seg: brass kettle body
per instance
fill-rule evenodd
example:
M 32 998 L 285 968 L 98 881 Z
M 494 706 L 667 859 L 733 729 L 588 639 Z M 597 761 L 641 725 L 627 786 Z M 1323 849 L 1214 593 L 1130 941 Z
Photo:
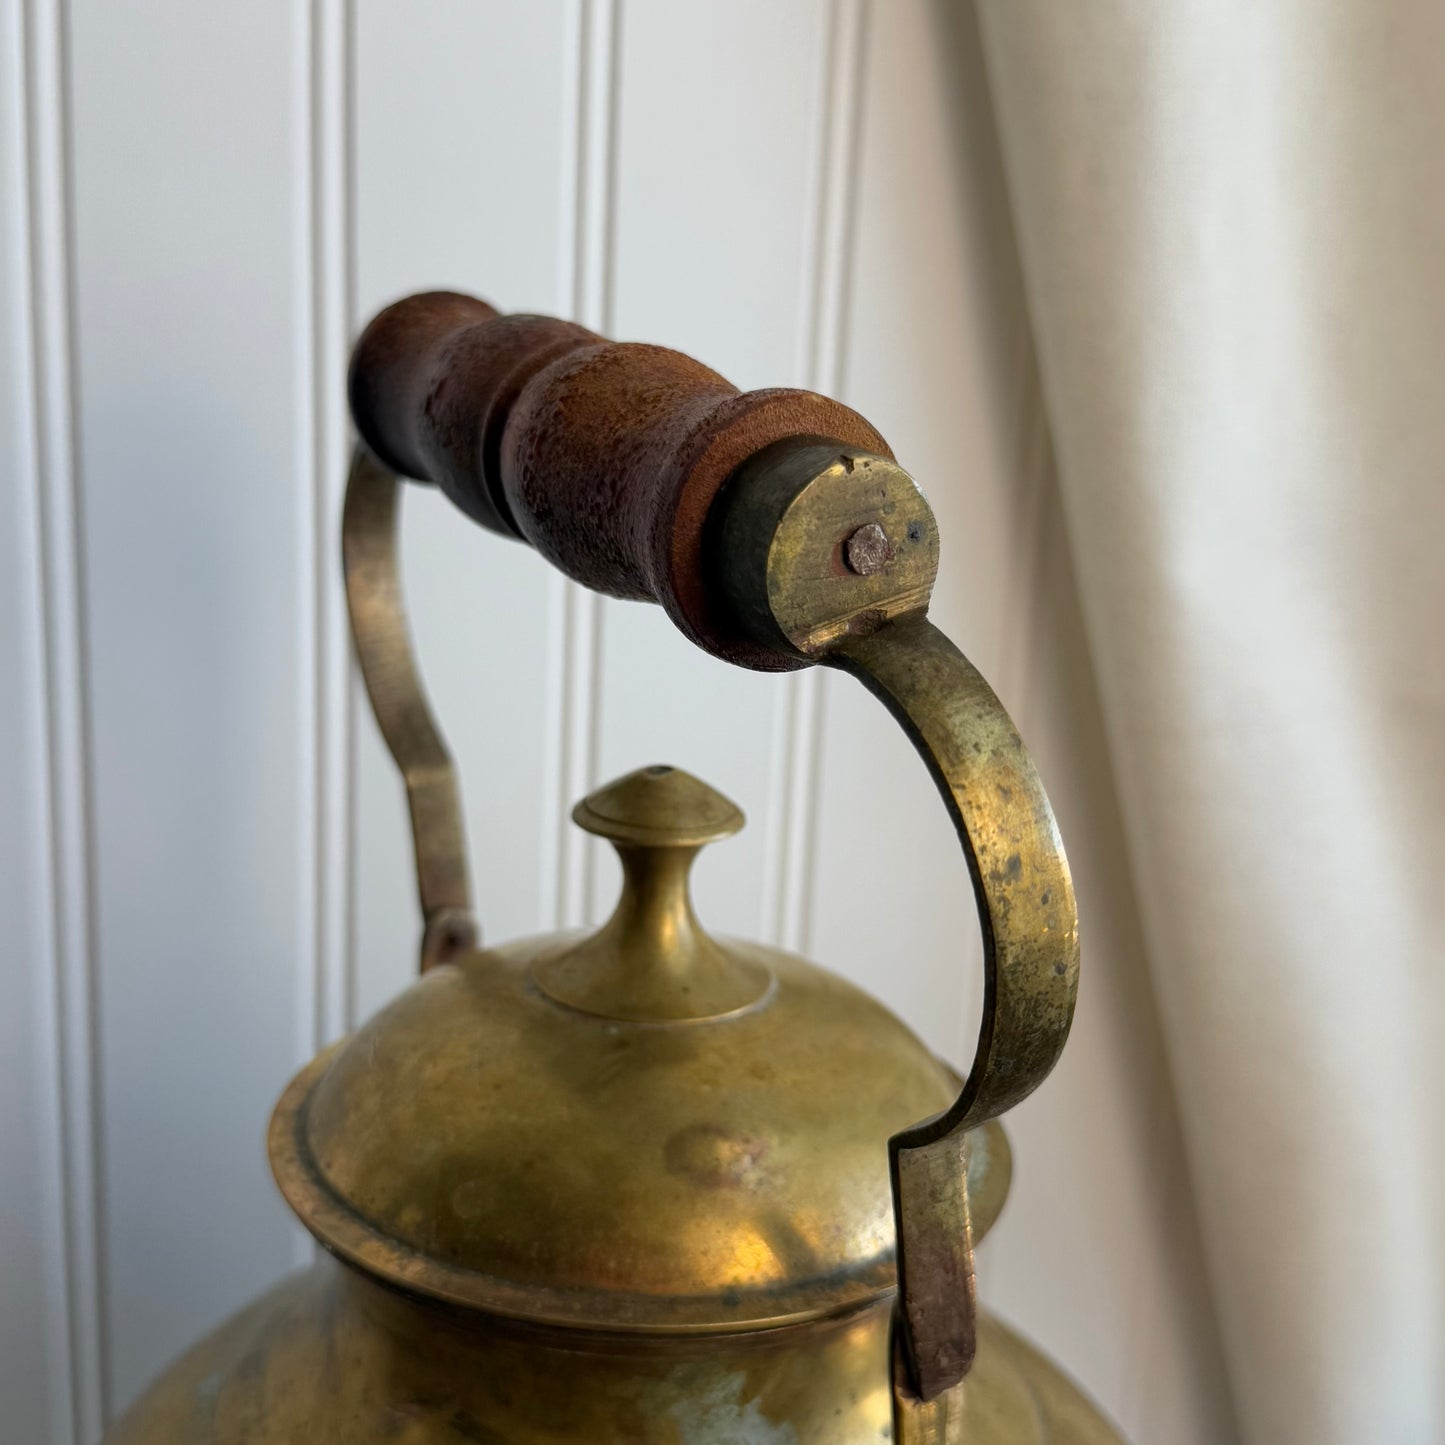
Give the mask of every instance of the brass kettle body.
M 500 315 L 473 299 L 437 292 L 388 307 L 365 331 L 352 362 L 352 406 L 361 436 L 344 509 L 343 544 L 354 639 L 376 716 L 408 787 L 423 918 L 420 979 L 369 1022 L 307 1066 L 282 1095 L 268 1135 L 272 1167 L 286 1200 L 327 1251 L 174 1364 L 116 1427 L 111 1445 L 382 1445 L 735 1445 L 861 1445 L 891 1438 L 905 1445 L 1092 1445 L 1118 1437 L 1087 1399 L 1028 1344 L 975 1307 L 972 1250 L 1002 1209 L 1012 1166 L 997 1116 L 1037 1086 L 1063 1048 L 1077 984 L 1077 927 L 1067 865 L 1042 786 L 998 699 L 925 614 L 939 550 L 931 511 L 881 439 L 856 413 L 805 392 L 738 393 L 712 371 L 659 347 L 616 346 L 564 322 Z M 473 912 L 455 777 L 421 690 L 402 615 L 395 537 L 398 474 L 437 482 L 474 520 L 530 543 L 575 578 L 614 595 L 652 597 L 706 651 L 761 671 L 823 663 L 857 676 L 897 717 L 922 754 L 956 826 L 985 930 L 986 999 L 977 1058 L 961 1081 L 875 1000 L 817 965 L 763 945 L 713 937 L 693 910 L 687 880 L 698 851 L 741 827 L 741 811 L 699 779 L 657 764 L 590 793 L 572 816 L 618 849 L 625 880 L 615 913 L 599 930 L 483 947 Z

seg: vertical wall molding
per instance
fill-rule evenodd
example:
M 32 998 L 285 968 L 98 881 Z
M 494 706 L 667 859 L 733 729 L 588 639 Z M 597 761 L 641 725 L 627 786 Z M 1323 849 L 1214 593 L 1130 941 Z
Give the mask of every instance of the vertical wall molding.
M 576 0 L 566 91 L 569 146 L 565 154 L 560 228 L 562 248 L 560 307 L 576 321 L 606 336 L 614 324 L 615 230 L 620 54 L 623 0 Z M 587 923 L 595 853 L 587 838 L 569 824 L 569 805 L 596 784 L 600 740 L 599 696 L 602 659 L 602 598 L 555 574 L 549 593 L 548 751 L 558 762 L 547 774 L 544 808 L 542 878 L 555 880 L 554 923 L 567 928 Z
M 300 836 L 311 867 L 300 912 L 298 1054 L 305 1057 L 354 1026 L 356 986 L 354 866 L 356 682 L 338 566 L 339 524 L 350 441 L 344 376 L 354 316 L 353 173 L 354 16 L 351 0 L 313 0 L 298 10 L 297 296 L 299 537 L 301 541 L 302 695 L 310 699 L 310 727 L 302 729 L 300 775 L 312 780 L 311 793 L 300 800 Z
M 45 784 L 43 869 L 49 885 L 48 943 L 52 969 L 59 1131 L 59 1189 L 64 1231 L 63 1257 L 70 1423 L 75 1445 L 91 1445 L 109 1419 L 101 1116 L 96 1090 L 99 1072 L 90 757 L 85 656 L 84 538 L 74 397 L 76 389 L 73 337 L 74 282 L 71 186 L 69 63 L 65 15 L 58 0 L 26 0 L 21 4 L 27 228 L 26 244 L 33 421 L 31 445 L 38 568 Z
M 28 1022 L 34 1031 L 38 1214 L 38 1265 L 44 1293 L 44 1317 L 31 1323 L 43 1336 L 48 1368 L 42 1407 L 52 1440 L 80 1445 L 83 1383 L 77 1365 L 68 1238 L 71 1218 L 64 1105 L 61 957 L 56 926 L 58 909 L 51 711 L 49 707 L 45 543 L 42 515 L 40 352 L 34 225 L 30 65 L 32 20 L 24 0 L 7 0 L 0 12 L 0 87 L 11 145 L 4 162 L 12 187 L 8 207 L 15 268 L 9 281 L 17 306 L 9 319 L 15 331 L 8 352 L 15 364 L 17 414 L 25 420 L 13 438 L 19 470 L 14 482 L 18 532 L 27 545 L 19 557 L 16 595 L 22 597 L 25 657 L 23 672 L 14 681 L 23 700 L 35 766 L 27 792 L 24 822 L 33 888 L 29 924 L 36 953 L 20 965 L 34 972 L 33 1011 Z M 99 1415 L 98 1402 L 88 1413 Z
M 838 0 L 829 7 L 823 59 L 823 96 L 814 197 L 801 293 L 805 302 L 798 367 L 801 386 L 837 397 L 845 381 L 863 115 L 864 72 L 870 15 L 870 0 Z M 788 676 L 774 731 L 773 772 L 769 787 L 769 834 L 762 903 L 761 931 L 782 947 L 805 954 L 810 948 L 816 858 L 815 839 L 824 716 L 821 675 L 815 667 Z
M 1021 310 L 1017 348 L 1019 372 L 1017 383 L 1018 427 L 1015 473 L 1017 480 L 1015 535 L 1017 543 L 1012 552 L 1012 574 L 1008 595 L 1020 602 L 1002 611 L 997 686 L 1002 699 L 1027 735 L 1030 720 L 1032 662 L 1042 596 L 1049 495 L 1054 484 L 1052 442 L 1028 314 Z

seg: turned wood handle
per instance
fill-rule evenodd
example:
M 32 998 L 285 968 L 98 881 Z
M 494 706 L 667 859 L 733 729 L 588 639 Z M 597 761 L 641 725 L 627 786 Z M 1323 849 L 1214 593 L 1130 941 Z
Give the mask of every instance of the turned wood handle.
M 469 516 L 493 530 L 524 539 L 567 575 L 600 593 L 658 601 L 692 642 L 731 662 L 764 671 L 789 670 L 805 663 L 749 638 L 734 619 L 704 561 L 704 526 L 713 500 L 731 475 L 763 449 L 787 440 L 817 439 L 891 457 L 887 444 L 865 419 L 841 404 L 811 392 L 779 388 L 743 393 L 711 369 L 680 353 L 652 345 L 608 341 L 571 322 L 533 315 L 502 315 L 484 301 L 455 293 L 435 291 L 401 300 L 379 313 L 362 333 L 352 357 L 349 386 L 353 419 L 364 442 L 386 466 L 402 475 L 436 484 Z

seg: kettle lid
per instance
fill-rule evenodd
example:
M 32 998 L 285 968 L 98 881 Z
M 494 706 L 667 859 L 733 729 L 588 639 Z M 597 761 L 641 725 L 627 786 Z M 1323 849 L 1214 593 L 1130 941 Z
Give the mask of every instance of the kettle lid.
M 588 796 L 573 813 L 578 824 L 611 839 L 624 864 L 623 895 L 611 919 L 591 935 L 558 934 L 476 951 L 427 973 L 351 1037 L 318 1058 L 293 1081 L 277 1107 L 269 1136 L 273 1169 L 289 1203 L 328 1249 L 394 1287 L 517 1319 L 620 1331 L 705 1333 L 771 1327 L 854 1307 L 895 1287 L 889 1136 L 952 1103 L 958 1082 L 902 1023 L 859 988 L 802 959 L 759 944 L 712 938 L 695 918 L 686 876 L 699 848 L 742 827 L 740 810 L 681 769 L 642 769 Z M 973 1135 L 969 1178 L 977 1172 L 975 1234 L 990 1224 L 1007 1182 L 1007 1149 L 996 1126 Z

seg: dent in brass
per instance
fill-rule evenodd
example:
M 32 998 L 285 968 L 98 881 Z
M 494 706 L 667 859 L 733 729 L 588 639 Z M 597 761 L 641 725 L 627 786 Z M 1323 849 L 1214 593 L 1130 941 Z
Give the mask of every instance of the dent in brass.
M 538 987 L 550 998 L 589 1014 L 633 1022 L 684 1023 L 723 1017 L 764 1002 L 773 987 L 773 973 L 754 955 L 718 943 L 702 928 L 691 903 L 687 877 L 702 845 L 730 836 L 743 826 L 743 813 L 725 797 L 680 769 L 657 765 L 641 769 L 590 795 L 574 808 L 574 822 L 614 843 L 623 868 L 623 891 L 611 919 L 597 932 L 570 948 L 542 959 L 532 969 Z

